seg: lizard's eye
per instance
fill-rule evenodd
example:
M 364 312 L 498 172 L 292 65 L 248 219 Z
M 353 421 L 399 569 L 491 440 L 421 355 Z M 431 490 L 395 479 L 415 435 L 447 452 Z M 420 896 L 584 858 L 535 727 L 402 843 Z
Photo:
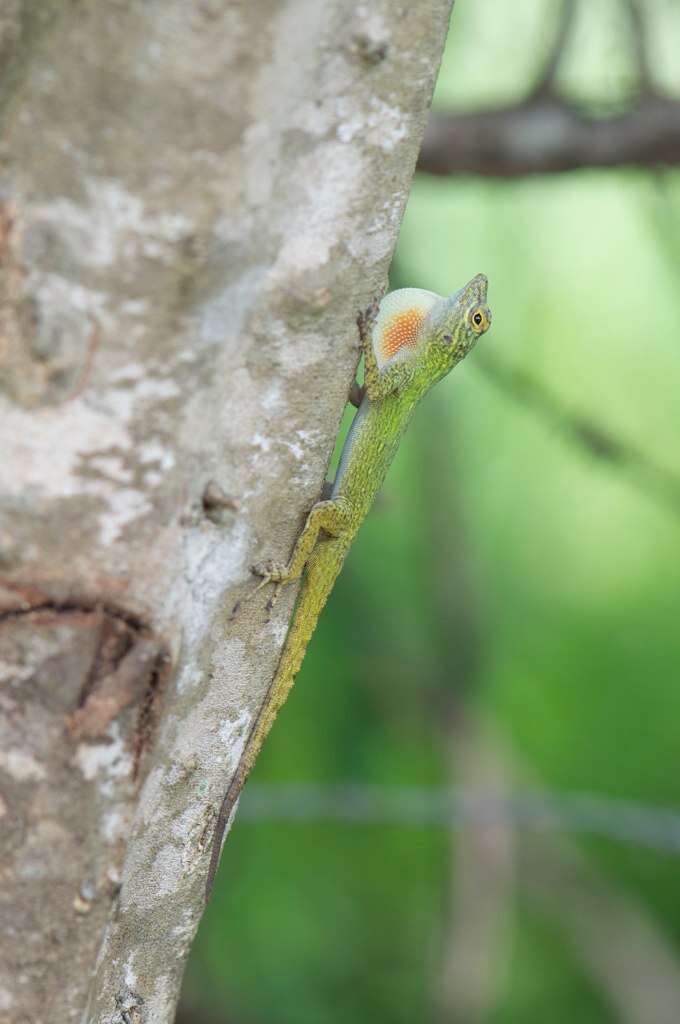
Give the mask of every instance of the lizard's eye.
M 470 316 L 470 322 L 473 332 L 480 334 L 484 332 L 488 329 L 490 321 L 488 316 L 484 310 L 480 308 L 475 309 Z

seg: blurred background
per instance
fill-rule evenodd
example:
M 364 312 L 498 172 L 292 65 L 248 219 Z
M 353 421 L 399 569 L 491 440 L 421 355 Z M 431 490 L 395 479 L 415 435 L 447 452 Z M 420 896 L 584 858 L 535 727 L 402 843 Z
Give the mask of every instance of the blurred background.
M 473 354 L 423 404 L 334 591 L 295 687 L 246 789 L 187 973 L 180 1020 L 186 1024 L 345 1024 L 349 1021 L 520 1024 L 669 1024 L 680 1020 L 680 294 L 680 145 L 680 4 L 675 0 L 516 1 L 458 0 L 431 121 L 393 267 L 391 287 L 414 285 L 449 294 L 480 270 L 488 274 L 494 323 Z

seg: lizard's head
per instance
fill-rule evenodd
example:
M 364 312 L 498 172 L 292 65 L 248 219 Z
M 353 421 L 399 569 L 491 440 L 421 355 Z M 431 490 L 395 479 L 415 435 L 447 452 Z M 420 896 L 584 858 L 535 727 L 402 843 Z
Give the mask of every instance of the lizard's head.
M 396 290 L 382 299 L 372 331 L 372 344 L 378 368 L 381 373 L 391 373 L 398 381 L 395 387 L 405 388 L 413 385 L 416 396 L 423 393 L 444 376 L 470 351 L 478 339 L 490 326 L 491 313 L 487 304 L 487 278 L 480 273 L 448 299 L 431 292 L 409 288 Z
M 472 349 L 479 337 L 487 331 L 491 323 L 491 312 L 487 304 L 487 290 L 488 282 L 485 275 L 478 274 L 462 288 L 449 298 L 443 299 L 432 308 L 428 318 L 430 322 L 426 327 L 429 340 L 427 356 L 429 361 L 441 368 L 441 376 L 448 372 Z

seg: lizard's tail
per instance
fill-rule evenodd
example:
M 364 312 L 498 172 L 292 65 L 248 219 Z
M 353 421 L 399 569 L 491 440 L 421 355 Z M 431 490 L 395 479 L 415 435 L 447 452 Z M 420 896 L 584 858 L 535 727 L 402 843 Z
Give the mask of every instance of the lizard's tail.
M 252 726 L 237 768 L 222 804 L 215 826 L 211 857 L 206 884 L 206 901 L 210 896 L 220 857 L 224 832 L 236 802 L 274 722 L 292 687 L 305 655 L 306 649 L 316 626 L 320 614 L 332 589 L 345 557 L 346 546 L 340 542 L 328 539 L 317 547 L 310 560 L 288 631 L 287 638 L 273 679 L 259 713 Z

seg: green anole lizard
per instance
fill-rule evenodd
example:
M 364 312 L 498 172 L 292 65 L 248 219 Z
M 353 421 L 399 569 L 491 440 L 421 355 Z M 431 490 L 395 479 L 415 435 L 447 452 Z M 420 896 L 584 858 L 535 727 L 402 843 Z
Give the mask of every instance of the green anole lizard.
M 390 293 L 381 301 L 370 332 L 362 316 L 359 323 L 364 361 L 364 395 L 345 443 L 330 497 L 313 505 L 287 564 L 267 563 L 254 571 L 263 578 L 256 590 L 269 583 L 276 585 L 270 608 L 280 587 L 305 575 L 276 673 L 259 714 L 252 727 L 217 819 L 205 895 L 209 896 L 220 856 L 223 833 L 235 804 L 278 713 L 287 698 L 320 615 L 357 532 L 372 505 L 415 408 L 425 393 L 467 355 L 477 340 L 490 326 L 491 314 L 487 304 L 487 278 L 480 274 L 448 299 L 426 290 L 406 288 Z

